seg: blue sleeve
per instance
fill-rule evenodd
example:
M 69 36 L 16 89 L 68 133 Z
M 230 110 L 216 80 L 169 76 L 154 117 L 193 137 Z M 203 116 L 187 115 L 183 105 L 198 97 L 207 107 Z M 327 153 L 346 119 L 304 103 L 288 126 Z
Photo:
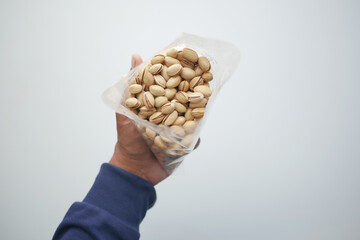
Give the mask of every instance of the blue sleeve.
M 139 239 L 139 225 L 143 219 L 147 210 L 153 206 L 156 200 L 156 194 L 153 185 L 149 182 L 133 174 L 111 164 L 105 163 L 101 166 L 100 172 L 88 194 L 82 202 L 75 202 L 70 208 L 55 233 L 53 240 L 68 240 L 79 239 L 83 240 L 92 239 L 104 239 L 108 240 L 115 239 Z

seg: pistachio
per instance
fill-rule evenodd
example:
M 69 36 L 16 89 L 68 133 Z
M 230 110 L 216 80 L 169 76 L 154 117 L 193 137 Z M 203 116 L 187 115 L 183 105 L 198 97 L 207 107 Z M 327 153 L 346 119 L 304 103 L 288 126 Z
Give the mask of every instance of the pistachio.
M 146 128 L 145 131 L 146 135 L 152 140 L 154 140 L 156 136 L 156 135 L 155 131 L 151 130 L 150 128 Z
M 155 83 L 163 88 L 167 87 L 166 86 L 166 80 L 160 75 L 155 75 L 154 77 Z
M 185 113 L 187 109 L 185 105 L 181 103 L 177 100 L 172 100 L 171 102 L 175 104 L 175 110 L 179 113 Z
M 166 81 L 169 80 L 170 77 L 167 73 L 167 66 L 163 66 L 161 73 L 161 75 Z
M 178 51 L 174 48 L 170 48 L 172 49 L 169 49 L 166 53 L 167 56 L 175 58 L 177 57 Z
M 209 82 L 204 82 L 204 84 L 202 85 L 209 87 L 210 89 L 210 85 Z
M 189 85 L 190 85 L 188 81 L 181 81 L 178 87 L 178 88 L 180 91 L 184 91 L 185 92 L 189 90 Z
M 188 94 L 188 99 L 190 103 L 196 103 L 201 102 L 201 101 L 204 97 L 204 95 L 202 93 L 198 92 L 193 92 L 195 93 Z
M 195 76 L 195 71 L 193 69 L 186 67 L 184 67 L 181 72 L 180 76 L 184 79 L 186 80 L 190 80 L 194 78 Z
M 178 59 L 171 57 L 167 56 L 166 58 L 165 56 L 165 64 L 168 68 L 169 67 L 175 64 L 180 64 L 180 61 Z
M 178 116 L 178 117 L 173 124 L 174 125 L 183 125 L 186 121 L 185 117 L 183 116 Z
M 154 103 L 155 103 L 153 95 L 149 92 L 144 92 L 143 96 L 143 100 L 144 106 L 148 108 L 149 109 L 153 108 L 154 107 Z
M 156 124 L 160 123 L 164 118 L 166 116 L 161 112 L 156 112 L 154 113 L 150 116 L 149 121 Z
M 171 66 L 167 68 L 167 72 L 169 76 L 174 76 L 179 74 L 182 70 L 182 66 L 179 64 L 175 64 L 171 65 Z
M 141 106 L 144 106 L 143 97 L 144 91 L 139 92 L 141 93 L 136 94 L 136 98 L 137 98 L 139 102 L 140 100 Z
M 181 143 L 186 146 L 190 146 L 194 141 L 194 136 L 193 134 L 189 134 L 187 135 L 182 139 Z
M 153 108 L 148 109 L 148 108 L 144 106 L 139 109 L 139 114 L 144 115 L 142 116 L 148 117 L 152 115 L 152 114 L 156 112 L 157 111 Z
M 172 113 L 168 115 L 163 119 L 163 123 L 165 126 L 169 126 L 173 124 L 177 118 L 178 117 L 178 113 L 177 111 L 173 111 Z
M 155 107 L 159 108 L 163 106 L 164 104 L 168 102 L 168 100 L 166 96 L 159 96 L 155 98 Z
M 144 70 L 144 74 L 143 81 L 145 85 L 146 86 L 150 86 L 154 84 L 154 78 L 152 74 L 151 74 L 147 68 Z
M 154 96 L 161 96 L 165 95 L 165 91 L 164 88 L 160 87 L 162 86 L 157 85 L 153 85 L 149 87 L 149 89 L 150 93 Z
M 140 84 L 140 86 L 143 82 L 144 72 L 145 68 L 142 68 L 139 72 L 135 79 L 136 84 Z
M 138 84 L 133 84 L 129 86 L 129 92 L 132 94 L 136 94 L 141 92 L 142 90 L 142 86 Z
M 182 52 L 183 57 L 188 60 L 195 63 L 196 62 L 198 61 L 198 54 L 193 50 L 189 48 L 184 48 Z
M 136 98 L 132 97 L 130 98 L 128 98 L 125 102 L 126 106 L 130 108 L 136 108 L 140 107 L 141 104 Z
M 194 103 L 190 103 L 189 106 L 191 108 L 198 108 L 205 107 L 207 103 L 207 99 L 206 98 L 202 98 L 201 101 Z
M 169 102 L 165 104 L 161 107 L 161 112 L 165 114 L 169 114 L 173 112 L 175 109 L 175 104 L 171 102 Z
M 186 59 L 182 59 L 180 62 L 180 64 L 184 67 L 191 68 L 189 69 L 194 69 L 195 65 L 196 64 Z
M 186 132 L 193 131 L 194 127 L 195 128 L 197 124 L 195 121 L 189 120 L 185 122 L 183 126 L 183 127 Z
M 186 92 L 185 92 L 180 91 L 176 93 L 175 97 L 179 102 L 183 103 L 187 103 L 188 101 L 188 96 Z
M 212 92 L 210 88 L 206 86 L 197 86 L 194 88 L 194 92 L 199 92 L 203 94 L 206 98 L 211 96 Z
M 198 62 L 198 64 L 202 71 L 207 72 L 210 70 L 211 66 L 208 59 L 206 57 L 202 56 L 203 57 L 199 57 Z
M 177 59 L 180 61 L 182 61 L 184 59 L 183 55 L 183 51 L 178 51 Z
M 161 149 L 163 149 L 167 148 L 166 143 L 162 140 L 160 136 L 156 136 L 154 139 L 154 144 Z
M 152 65 L 160 63 L 163 63 L 165 58 L 165 56 L 161 54 L 157 54 L 159 55 L 155 55 L 151 60 L 151 63 Z
M 152 65 L 149 69 L 149 72 L 154 75 L 155 75 L 161 72 L 161 71 L 163 67 L 164 66 L 160 63 Z
M 183 137 L 185 136 L 185 132 L 183 128 L 179 126 L 174 125 L 176 126 L 171 126 L 170 128 L 174 134 L 178 136 Z
M 172 77 L 168 80 L 166 84 L 167 88 L 173 88 L 177 87 L 180 83 L 181 81 L 181 77 L 179 76 L 175 76 L 173 77 Z
M 199 66 L 196 66 L 194 70 L 195 72 L 195 74 L 196 76 L 200 76 L 204 73 L 203 72 Z
M 175 88 L 166 88 L 165 91 L 165 96 L 168 100 L 172 100 L 175 96 L 176 92 L 177 92 Z
M 190 86 L 189 84 L 191 90 L 192 90 L 197 86 L 202 85 L 204 82 L 203 78 L 199 77 L 201 76 L 196 76 L 198 77 L 194 77 L 190 82 Z
M 195 118 L 199 118 L 203 117 L 205 110 L 205 108 L 196 108 L 192 110 L 192 114 Z
M 186 111 L 185 115 L 184 116 L 187 121 L 195 119 L 194 118 L 194 116 L 192 114 L 192 109 L 190 108 L 189 107 Z
M 213 76 L 211 72 L 206 72 L 202 74 L 202 77 L 205 81 L 210 82 L 213 78 Z

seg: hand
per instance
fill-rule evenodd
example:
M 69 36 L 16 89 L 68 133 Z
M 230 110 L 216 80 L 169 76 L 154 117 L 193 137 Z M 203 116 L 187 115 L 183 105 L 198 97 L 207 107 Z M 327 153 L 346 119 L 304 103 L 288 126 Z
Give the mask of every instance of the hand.
M 150 149 L 132 121 L 123 115 L 116 113 L 117 131 L 117 141 L 113 155 L 109 163 L 117 166 L 125 170 L 141 177 L 145 179 L 154 185 L 165 179 L 169 175 L 168 173 L 157 159 Z M 139 55 L 135 54 L 132 57 L 132 69 L 143 62 Z M 195 148 L 198 146 L 200 141 L 198 141 Z

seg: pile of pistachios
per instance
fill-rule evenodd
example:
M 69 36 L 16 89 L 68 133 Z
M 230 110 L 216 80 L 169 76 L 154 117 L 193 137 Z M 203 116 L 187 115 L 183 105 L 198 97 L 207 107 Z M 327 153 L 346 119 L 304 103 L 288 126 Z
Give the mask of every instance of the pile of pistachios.
M 151 60 L 149 64 L 144 66 L 132 80 L 130 86 L 128 87 L 129 95 L 125 102 L 126 106 L 141 118 L 149 121 L 154 124 L 168 126 L 174 131 L 175 135 L 182 137 L 185 142 L 181 142 L 185 145 L 187 144 L 186 139 L 190 140 L 192 131 L 197 126 L 197 122 L 203 117 L 207 103 L 212 93 L 209 83 L 214 77 L 210 71 L 211 65 L 208 59 L 203 56 L 199 56 L 197 52 L 189 48 L 185 48 L 180 51 L 173 48 L 162 54 L 155 55 Z M 168 144 L 175 144 L 170 142 L 165 138 L 156 134 L 151 129 L 146 128 L 143 133 L 153 141 L 154 145 L 162 149 L 176 148 Z

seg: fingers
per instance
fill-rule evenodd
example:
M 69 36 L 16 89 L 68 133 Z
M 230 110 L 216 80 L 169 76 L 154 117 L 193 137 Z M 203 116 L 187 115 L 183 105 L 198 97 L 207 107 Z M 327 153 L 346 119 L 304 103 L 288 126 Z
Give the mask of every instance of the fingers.
M 137 54 L 133 54 L 132 56 L 131 65 L 131 69 L 132 69 L 134 68 L 142 63 L 142 59 L 141 56 Z

